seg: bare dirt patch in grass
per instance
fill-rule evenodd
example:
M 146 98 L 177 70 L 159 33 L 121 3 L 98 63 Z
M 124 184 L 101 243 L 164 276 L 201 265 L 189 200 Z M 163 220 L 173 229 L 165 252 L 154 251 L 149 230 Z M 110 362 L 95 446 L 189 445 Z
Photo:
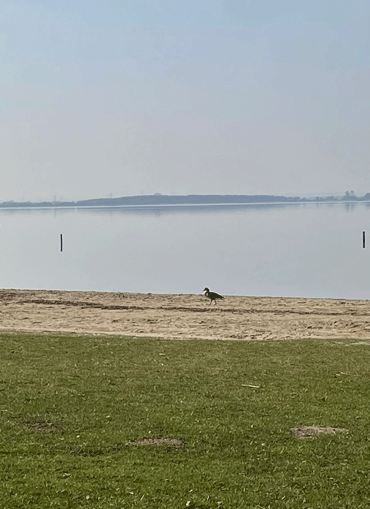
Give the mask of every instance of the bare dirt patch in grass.
M 137 445 L 141 446 L 146 445 L 163 445 L 175 447 L 180 447 L 184 445 L 184 441 L 183 439 L 171 438 L 139 438 L 141 439 L 132 440 L 129 442 L 133 445 Z
M 60 424 L 49 422 L 44 421 L 40 420 L 32 423 L 28 423 L 29 428 L 34 431 L 49 431 L 60 430 L 61 426 Z
M 295 437 L 301 439 L 314 438 L 321 434 L 329 434 L 344 433 L 348 433 L 348 430 L 344 428 L 336 428 L 328 426 L 301 426 L 299 427 L 294 427 L 290 428 L 292 432 Z

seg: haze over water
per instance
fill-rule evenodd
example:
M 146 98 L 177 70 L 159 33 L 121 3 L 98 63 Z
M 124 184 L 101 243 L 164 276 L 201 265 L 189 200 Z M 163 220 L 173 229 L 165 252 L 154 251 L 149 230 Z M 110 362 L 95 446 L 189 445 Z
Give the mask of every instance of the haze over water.
M 0 258 L 2 270 L 1 284 L 2 288 L 168 293 L 201 293 L 205 286 L 222 294 L 230 295 L 280 296 L 367 299 L 370 294 L 370 243 L 364 250 L 362 246 L 362 231 L 369 227 L 369 203 L 313 204 L 174 207 L 144 207 L 140 208 L 0 210 Z M 63 234 L 63 252 L 60 252 L 60 234 Z

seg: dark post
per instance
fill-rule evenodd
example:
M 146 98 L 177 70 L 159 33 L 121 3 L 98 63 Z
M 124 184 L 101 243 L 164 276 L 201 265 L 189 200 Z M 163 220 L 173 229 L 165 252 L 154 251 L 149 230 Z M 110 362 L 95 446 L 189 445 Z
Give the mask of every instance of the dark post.
M 60 250 L 62 253 L 63 249 L 63 241 L 62 234 L 60 234 Z
M 365 231 L 363 231 L 363 248 L 365 248 Z

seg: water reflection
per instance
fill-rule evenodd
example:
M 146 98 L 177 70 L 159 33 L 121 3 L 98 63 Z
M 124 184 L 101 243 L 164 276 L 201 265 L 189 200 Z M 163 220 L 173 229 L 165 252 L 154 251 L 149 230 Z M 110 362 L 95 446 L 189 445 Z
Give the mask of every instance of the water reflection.
M 250 212 L 261 211 L 271 211 L 284 209 L 321 208 L 342 208 L 347 212 L 353 212 L 359 207 L 370 208 L 370 202 L 347 201 L 335 202 L 326 202 L 275 203 L 228 204 L 184 205 L 170 205 L 118 206 L 64 207 L 18 207 L 0 208 L 0 214 L 50 214 L 51 210 L 54 215 L 70 213 L 73 211 L 77 213 L 96 213 L 145 215 L 180 214 L 196 214 L 233 213 L 236 211 Z
M 369 251 L 362 248 L 362 234 L 369 226 L 368 203 L 265 203 L 248 205 L 166 206 L 96 208 L 0 209 L 0 261 L 2 268 L 1 286 L 5 288 L 24 288 L 147 292 L 158 293 L 201 293 L 205 285 L 223 294 L 352 298 L 368 298 L 370 291 Z M 63 253 L 60 252 L 60 234 L 63 234 Z

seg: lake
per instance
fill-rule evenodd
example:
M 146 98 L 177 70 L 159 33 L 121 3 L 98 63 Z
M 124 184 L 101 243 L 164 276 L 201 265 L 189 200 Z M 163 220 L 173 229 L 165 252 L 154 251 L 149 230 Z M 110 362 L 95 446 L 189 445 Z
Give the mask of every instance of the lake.
M 367 230 L 370 224 L 370 203 L 302 203 L 296 204 L 270 204 L 253 205 L 122 207 L 114 208 L 0 209 L 1 277 L 0 288 L 79 290 L 166 293 L 201 293 L 205 286 L 224 295 L 287 296 L 367 299 L 370 295 L 370 235 L 367 249 L 362 248 L 362 232 Z M 63 234 L 63 252 L 60 251 L 60 234 Z

